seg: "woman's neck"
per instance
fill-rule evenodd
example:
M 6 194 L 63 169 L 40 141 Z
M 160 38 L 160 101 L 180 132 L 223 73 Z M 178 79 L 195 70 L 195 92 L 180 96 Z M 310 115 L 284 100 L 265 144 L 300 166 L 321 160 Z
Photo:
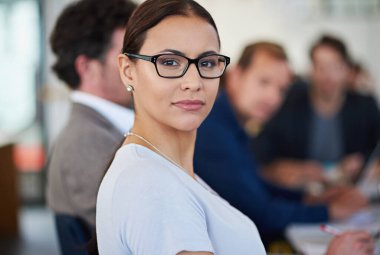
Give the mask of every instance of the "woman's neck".
M 196 134 L 196 130 L 192 131 L 179 131 L 172 128 L 164 127 L 161 125 L 148 125 L 141 123 L 136 119 L 131 132 L 139 136 L 133 136 L 135 135 L 128 136 L 125 143 L 135 143 L 146 147 L 166 158 L 170 161 L 174 161 L 179 167 L 192 177 L 194 178 L 193 160 Z M 137 137 L 140 136 L 144 139 Z M 143 140 L 145 139 L 149 142 Z

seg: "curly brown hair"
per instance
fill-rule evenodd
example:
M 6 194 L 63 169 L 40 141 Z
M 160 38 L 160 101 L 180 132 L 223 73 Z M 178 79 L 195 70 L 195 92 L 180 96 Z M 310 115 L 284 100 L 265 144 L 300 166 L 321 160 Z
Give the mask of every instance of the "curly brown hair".
M 52 68 L 59 78 L 65 82 L 71 89 L 77 89 L 80 83 L 80 78 L 75 67 L 75 60 L 80 55 L 84 55 L 92 59 L 97 59 L 103 62 L 103 58 L 109 47 L 111 42 L 112 36 L 115 30 L 121 27 L 125 27 L 137 4 L 127 0 L 81 0 L 71 4 L 65 8 L 58 18 L 50 38 L 50 42 L 53 53 L 57 56 L 56 61 Z

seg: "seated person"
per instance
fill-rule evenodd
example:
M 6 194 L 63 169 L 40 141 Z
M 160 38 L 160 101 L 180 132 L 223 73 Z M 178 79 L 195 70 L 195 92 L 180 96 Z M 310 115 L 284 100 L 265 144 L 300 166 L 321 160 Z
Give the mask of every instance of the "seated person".
M 338 39 L 328 36 L 324 36 L 311 47 L 310 55 L 312 63 L 311 78 L 310 84 L 305 83 L 296 85 L 290 90 L 287 98 L 279 112 L 274 116 L 261 133 L 253 142 L 254 153 L 259 161 L 264 165 L 263 175 L 270 181 L 287 187 L 298 188 L 304 188 L 306 184 L 322 181 L 347 182 L 354 181 L 367 158 L 377 143 L 380 137 L 380 112 L 373 98 L 346 91 L 346 86 L 349 58 L 345 45 Z M 330 169 L 338 169 L 341 171 L 330 171 Z
M 259 177 L 259 168 L 249 147 L 250 139 L 243 127 L 253 117 L 257 123 L 265 123 L 281 103 L 291 78 L 291 73 L 284 50 L 279 45 L 268 42 L 259 42 L 246 47 L 236 67 L 227 75 L 224 87 L 217 99 L 211 112 L 198 130 L 195 147 L 194 168 L 197 174 L 203 179 L 221 196 L 255 222 L 265 244 L 280 237 L 288 224 L 293 223 L 305 223 L 322 222 L 334 219 L 342 219 L 352 214 L 366 205 L 366 199 L 355 190 L 349 189 L 331 194 L 325 204 L 317 204 L 311 205 L 304 203 L 302 193 L 288 191 L 271 185 Z
M 133 1 L 123 0 L 105 0 L 99 1 L 81 0 L 70 3 L 60 14 L 55 24 L 50 40 L 52 50 L 56 57 L 56 61 L 53 67 L 53 71 L 67 86 L 71 91 L 71 110 L 67 123 L 58 136 L 51 153 L 48 165 L 47 182 L 47 204 L 54 213 L 55 223 L 62 255 L 69 255 L 87 254 L 84 248 L 95 226 L 96 196 L 107 166 L 114 152 L 120 145 L 123 139 L 123 134 L 131 128 L 134 118 L 134 113 L 129 107 L 131 103 L 131 97 L 125 92 L 125 88 L 118 74 L 116 59 L 122 47 L 122 42 L 125 32 L 125 26 L 136 5 Z

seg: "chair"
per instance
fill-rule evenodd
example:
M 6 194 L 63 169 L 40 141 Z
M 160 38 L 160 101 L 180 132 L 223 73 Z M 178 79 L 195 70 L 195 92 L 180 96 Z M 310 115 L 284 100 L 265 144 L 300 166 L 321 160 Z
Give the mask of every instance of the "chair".
M 90 226 L 85 222 L 77 217 L 65 214 L 55 214 L 55 220 L 58 237 L 60 247 L 62 255 L 87 255 L 91 254 L 87 251 L 87 244 L 90 240 L 92 231 Z

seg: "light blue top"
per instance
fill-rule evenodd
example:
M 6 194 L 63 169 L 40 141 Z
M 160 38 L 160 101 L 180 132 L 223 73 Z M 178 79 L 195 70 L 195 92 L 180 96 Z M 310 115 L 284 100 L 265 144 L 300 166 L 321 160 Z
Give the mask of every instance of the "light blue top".
M 198 178 L 195 180 L 182 170 L 158 154 L 142 146 L 134 144 L 128 144 L 119 149 L 111 166 L 101 184 L 97 200 L 97 209 L 96 222 L 99 254 L 125 255 L 129 254 L 140 255 L 173 255 L 183 251 L 205 251 L 220 255 L 253 254 L 259 255 L 266 253 L 256 227 L 250 219 L 231 206 L 214 192 Z
M 341 122 L 342 122 L 341 117 L 337 115 L 329 117 L 324 117 L 312 110 L 313 113 L 311 117 L 311 129 L 309 139 L 310 141 L 308 150 L 309 152 L 309 158 L 326 164 L 326 166 L 337 163 L 340 161 L 343 155 L 343 148 L 344 150 Z

